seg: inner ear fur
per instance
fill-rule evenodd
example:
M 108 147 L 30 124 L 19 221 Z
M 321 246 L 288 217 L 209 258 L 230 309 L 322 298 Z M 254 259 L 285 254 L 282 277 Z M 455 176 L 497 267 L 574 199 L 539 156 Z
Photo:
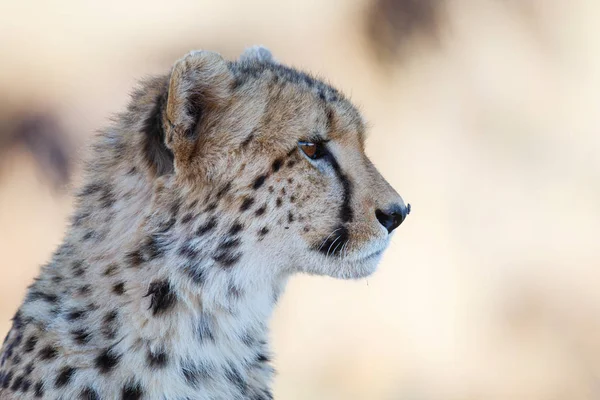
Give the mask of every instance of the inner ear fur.
M 190 162 L 194 155 L 194 150 L 197 143 L 202 121 L 212 113 L 219 112 L 219 108 L 226 104 L 230 96 L 230 89 L 233 79 L 225 60 L 217 53 L 205 51 L 194 51 L 176 62 L 169 75 L 150 79 L 144 83 L 144 89 L 134 96 L 132 110 L 148 109 L 142 128 L 142 147 L 143 155 L 153 175 L 157 177 L 175 172 Z
M 233 78 L 225 60 L 217 53 L 206 51 L 193 51 L 175 63 L 170 78 L 167 97 L 165 118 L 166 122 L 166 145 L 173 152 L 176 167 L 180 167 L 188 161 L 193 154 L 200 133 L 199 128 L 203 118 L 210 113 L 214 112 L 227 103 L 230 94 Z

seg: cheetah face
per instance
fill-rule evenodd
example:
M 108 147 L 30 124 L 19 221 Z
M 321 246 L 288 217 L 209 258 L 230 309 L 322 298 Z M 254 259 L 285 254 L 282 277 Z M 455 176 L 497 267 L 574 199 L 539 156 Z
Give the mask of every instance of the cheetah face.
M 410 208 L 374 167 L 364 152 L 365 128 L 361 116 L 354 106 L 335 89 L 308 75 L 278 64 L 264 47 L 246 52 L 238 62 L 225 62 L 217 53 L 194 52 L 177 62 L 171 74 L 164 115 L 166 143 L 174 158 L 174 174 L 184 185 L 206 189 L 210 194 L 219 192 L 220 213 L 243 228 L 245 244 L 257 263 L 282 272 L 303 272 L 343 278 L 361 278 L 373 272 L 390 240 L 392 231 L 404 220 Z

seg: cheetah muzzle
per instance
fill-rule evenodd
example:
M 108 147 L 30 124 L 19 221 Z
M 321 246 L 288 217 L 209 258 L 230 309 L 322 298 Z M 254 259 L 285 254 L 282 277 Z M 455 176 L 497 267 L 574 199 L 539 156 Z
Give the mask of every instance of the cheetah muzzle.
M 277 63 L 266 48 L 258 47 L 246 51 L 238 61 L 226 61 L 216 53 L 196 50 L 175 63 L 169 74 L 145 80 L 135 92 L 129 105 L 96 140 L 69 229 L 63 242 L 28 291 L 3 346 L 0 361 L 0 399 L 271 399 L 272 369 L 267 341 L 269 317 L 289 277 L 298 272 L 357 279 L 373 273 L 394 230 L 404 221 L 410 209 L 375 168 L 364 152 L 365 126 L 357 109 L 337 90 L 311 76 Z

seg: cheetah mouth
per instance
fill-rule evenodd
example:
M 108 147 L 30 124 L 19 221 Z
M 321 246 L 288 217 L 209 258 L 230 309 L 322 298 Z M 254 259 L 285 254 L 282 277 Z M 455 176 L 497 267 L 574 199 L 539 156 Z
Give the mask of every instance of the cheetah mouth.
M 367 255 L 357 260 L 359 262 L 364 262 L 369 261 L 378 257 L 382 255 L 385 250 L 385 248 L 381 248 L 383 249 L 378 250 Z
M 348 261 L 350 261 L 354 263 L 367 263 L 377 259 L 384 253 L 387 248 L 387 245 L 384 246 L 374 251 L 368 253 L 364 256 L 359 256 Z

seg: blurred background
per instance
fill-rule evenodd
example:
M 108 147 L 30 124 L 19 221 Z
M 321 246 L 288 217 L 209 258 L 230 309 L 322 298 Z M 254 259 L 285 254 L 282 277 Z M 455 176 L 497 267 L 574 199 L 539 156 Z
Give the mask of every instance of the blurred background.
M 249 45 L 266 44 L 280 61 L 312 71 L 342 89 L 359 105 L 371 127 L 367 150 L 377 166 L 414 210 L 399 230 L 377 273 L 366 280 L 351 282 L 305 276 L 292 279 L 273 320 L 277 399 L 465 400 L 579 400 L 600 398 L 600 231 L 600 157 L 600 3 L 596 0 L 343 0 L 282 1 L 114 0 L 0 0 L 0 337 L 4 335 L 28 285 L 61 240 L 72 205 L 72 189 L 80 179 L 81 161 L 94 132 L 107 124 L 110 116 L 124 108 L 136 80 L 149 74 L 166 72 L 173 61 L 192 49 L 215 49 L 233 60 Z

